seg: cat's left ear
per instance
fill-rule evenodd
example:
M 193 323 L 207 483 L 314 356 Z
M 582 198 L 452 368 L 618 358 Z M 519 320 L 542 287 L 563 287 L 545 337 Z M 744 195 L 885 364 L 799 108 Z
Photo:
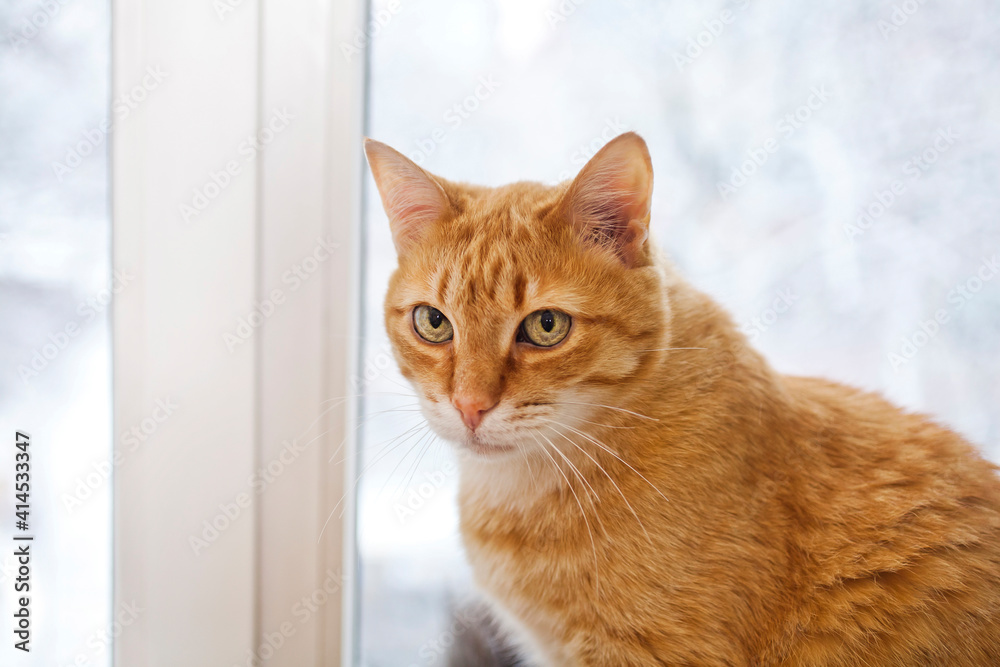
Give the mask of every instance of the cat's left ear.
M 441 184 L 430 174 L 400 153 L 383 143 L 365 138 L 364 146 L 367 158 L 390 224 L 394 243 L 399 254 L 403 254 L 417 242 L 429 226 L 443 217 L 450 210 L 450 202 Z
M 583 242 L 598 246 L 616 255 L 626 266 L 633 267 L 643 263 L 649 223 L 653 180 L 651 160 L 645 141 L 633 131 L 617 137 L 604 146 L 584 167 L 571 184 L 561 203 L 562 211 L 577 231 Z

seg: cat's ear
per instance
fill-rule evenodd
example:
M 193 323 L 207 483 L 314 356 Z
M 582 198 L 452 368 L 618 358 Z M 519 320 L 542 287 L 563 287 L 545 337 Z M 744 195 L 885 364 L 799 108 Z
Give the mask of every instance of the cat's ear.
M 599 246 L 613 253 L 627 266 L 636 266 L 642 262 L 648 232 L 653 181 L 651 160 L 644 140 L 632 131 L 617 137 L 604 146 L 584 167 L 571 184 L 561 204 L 563 213 L 577 230 L 583 242 Z
M 404 253 L 418 241 L 428 226 L 442 218 L 451 206 L 442 186 L 434 177 L 397 151 L 382 143 L 366 138 L 364 144 L 365 152 L 385 210 L 389 220 L 394 243 L 399 254 Z

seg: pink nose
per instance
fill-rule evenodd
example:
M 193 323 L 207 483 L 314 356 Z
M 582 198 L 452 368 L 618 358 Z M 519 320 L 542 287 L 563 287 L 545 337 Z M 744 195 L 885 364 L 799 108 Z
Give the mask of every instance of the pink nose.
M 474 430 L 479 426 L 485 414 L 497 404 L 497 401 L 482 395 L 461 395 L 453 397 L 452 402 L 456 409 L 461 413 L 462 419 L 465 424 L 469 429 Z

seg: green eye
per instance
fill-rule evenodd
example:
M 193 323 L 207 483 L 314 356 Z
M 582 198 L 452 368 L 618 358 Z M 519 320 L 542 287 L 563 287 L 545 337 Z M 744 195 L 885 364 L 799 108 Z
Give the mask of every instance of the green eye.
M 547 310 L 534 311 L 522 322 L 521 329 L 524 338 L 532 344 L 543 347 L 550 347 L 559 343 L 568 335 L 571 324 L 570 316 L 559 311 Z
M 413 321 L 414 327 L 420 337 L 431 343 L 443 343 L 453 338 L 453 327 L 449 320 L 437 309 L 426 305 L 416 306 L 413 312 Z

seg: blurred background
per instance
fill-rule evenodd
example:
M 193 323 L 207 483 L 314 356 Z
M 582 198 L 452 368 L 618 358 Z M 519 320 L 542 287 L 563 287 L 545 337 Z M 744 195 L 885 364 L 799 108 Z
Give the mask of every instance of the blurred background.
M 494 185 L 520 179 L 555 183 L 573 176 L 606 141 L 624 131 L 638 131 L 648 142 L 654 167 L 653 237 L 693 283 L 724 303 L 757 347 L 783 372 L 822 376 L 881 393 L 909 409 L 930 413 L 1000 460 L 1000 5 L 989 0 L 962 0 L 945 5 L 917 1 L 717 2 L 530 0 L 373 0 L 362 34 L 332 47 L 336 57 L 368 60 L 364 134 L 389 144 L 445 178 Z M 0 438 L 31 428 L 39 477 L 32 501 L 36 539 L 48 545 L 35 562 L 38 650 L 27 663 L 4 646 L 2 664 L 110 665 L 106 640 L 113 630 L 111 485 L 103 473 L 112 457 L 110 296 L 128 277 L 111 266 L 107 122 L 128 123 L 128 114 L 110 100 L 111 7 L 93 0 L 11 1 L 0 7 L 0 360 Z M 457 533 L 456 468 L 449 446 L 423 434 L 411 390 L 398 374 L 382 327 L 381 302 L 396 259 L 377 193 L 365 173 L 360 228 L 360 307 L 352 383 L 358 399 L 357 574 L 352 613 L 358 663 L 372 667 L 439 665 L 464 625 L 452 612 L 473 594 Z M 13 464 L 0 460 L 0 540 L 10 544 Z M 0 611 L 12 614 L 10 556 L 0 556 Z

